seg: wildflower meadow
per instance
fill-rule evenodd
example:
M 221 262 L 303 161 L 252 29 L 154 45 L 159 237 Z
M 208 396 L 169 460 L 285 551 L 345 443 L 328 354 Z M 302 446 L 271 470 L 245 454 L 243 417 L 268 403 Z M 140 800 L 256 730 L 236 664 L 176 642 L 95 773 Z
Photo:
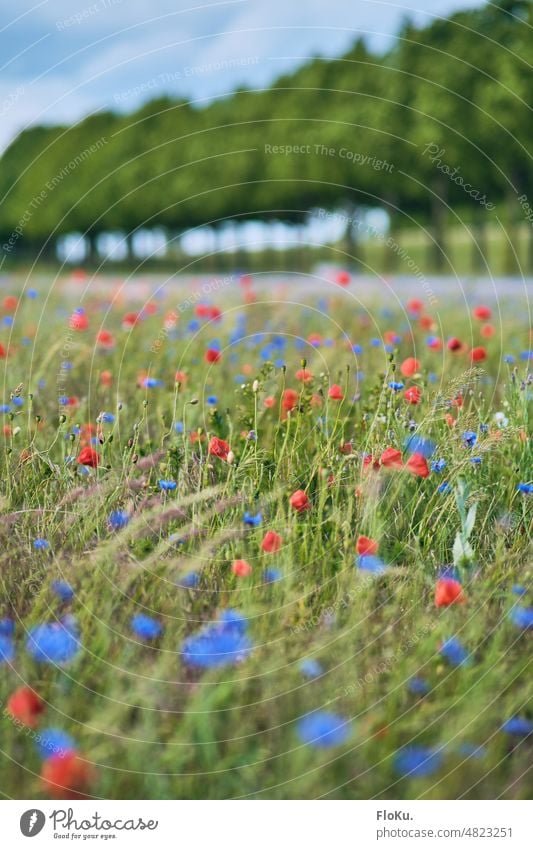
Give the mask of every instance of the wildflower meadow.
M 533 353 L 527 287 L 505 298 L 465 281 L 436 295 L 413 281 L 414 295 L 393 278 L 373 286 L 341 268 L 303 281 L 237 273 L 226 278 L 99 275 L 84 270 L 52 275 L 3 274 L 0 301 L 0 354 L 2 371 L 0 633 L 1 786 L 4 797 L 20 799 L 524 799 L 530 794 L 533 715 L 531 689 L 533 467 L 531 433 Z

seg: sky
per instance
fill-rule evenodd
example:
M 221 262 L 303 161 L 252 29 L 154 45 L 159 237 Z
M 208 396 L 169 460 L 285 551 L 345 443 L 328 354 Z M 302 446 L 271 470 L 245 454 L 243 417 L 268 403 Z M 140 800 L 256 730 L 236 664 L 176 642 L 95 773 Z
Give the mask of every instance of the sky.
M 357 36 L 364 36 L 372 48 L 385 49 L 406 16 L 421 23 L 457 10 L 482 5 L 482 0 L 280 0 L 102 0 L 20 0 L 16 3 L 0 0 L 0 150 L 4 149 L 19 131 L 35 123 L 71 123 L 90 113 L 107 108 L 128 112 L 155 96 L 165 94 L 180 95 L 200 103 L 231 92 L 236 86 L 262 87 L 315 54 L 333 58 L 348 49 Z

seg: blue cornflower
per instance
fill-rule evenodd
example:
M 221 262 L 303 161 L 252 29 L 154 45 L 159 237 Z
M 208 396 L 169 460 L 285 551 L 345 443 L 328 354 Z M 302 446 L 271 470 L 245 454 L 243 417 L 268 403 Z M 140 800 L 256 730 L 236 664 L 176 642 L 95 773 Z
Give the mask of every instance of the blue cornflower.
M 130 520 L 129 514 L 126 511 L 116 510 L 111 512 L 108 518 L 108 523 L 109 527 L 113 530 L 120 530 L 127 526 Z
M 115 417 L 112 413 L 108 412 L 103 412 L 100 416 L 100 421 L 104 423 L 111 424 L 115 422 Z
M 475 456 L 470 458 L 470 462 L 475 465 L 478 465 L 482 463 L 482 457 L 480 456 Z
M 309 679 L 313 679 L 318 677 L 323 674 L 324 670 L 321 664 L 315 659 L 308 658 L 301 661 L 299 665 L 300 671 L 305 678 Z
M 265 569 L 262 574 L 262 578 L 263 582 L 269 584 L 277 582 L 282 579 L 282 574 L 280 570 L 274 567 L 270 567 Z
M 152 640 L 160 636 L 163 630 L 161 624 L 155 619 L 144 614 L 137 614 L 132 617 L 130 624 L 135 635 L 144 640 Z
M 442 472 L 446 466 L 446 461 L 443 459 L 438 459 L 440 460 L 436 460 L 431 463 L 431 471 L 438 473 Z
M 0 413 L 5 414 L 9 413 L 11 409 L 9 404 L 3 404 L 1 405 L 0 406 Z
M 451 637 L 442 643 L 440 650 L 441 655 L 453 666 L 460 666 L 468 664 L 471 658 L 468 652 L 462 644 L 459 639 L 455 637 Z
M 463 442 L 466 447 L 472 448 L 475 444 L 477 440 L 477 434 L 472 431 L 465 431 L 462 435 Z
M 516 360 L 515 356 L 511 354 L 505 354 L 503 358 L 505 363 L 509 364 L 513 364 L 517 361 Z
M 434 453 L 436 449 L 436 443 L 431 439 L 417 434 L 407 437 L 404 443 L 406 450 L 409 454 L 416 453 L 421 454 L 424 458 L 429 459 Z
M 361 555 L 356 558 L 357 567 L 363 571 L 370 572 L 371 574 L 380 575 L 384 574 L 387 570 L 386 564 L 376 555 Z
M 472 744 L 467 742 L 460 745 L 458 750 L 460 754 L 464 755 L 470 758 L 474 758 L 478 759 L 484 757 L 487 752 L 486 748 L 481 745 Z
M 49 541 L 43 538 L 36 538 L 33 543 L 33 547 L 37 550 L 46 550 L 50 548 L 50 544 Z
M 175 431 L 179 434 L 183 433 L 184 429 L 184 423 L 180 421 L 175 423 L 174 427 Z
M 77 747 L 72 737 L 68 734 L 60 729 L 54 728 L 48 728 L 43 730 L 37 735 L 36 742 L 36 747 L 41 759 L 46 760 L 55 756 L 64 757 L 67 752 L 76 751 Z
M 11 637 L 6 635 L 0 634 L 0 664 L 5 663 L 9 663 L 13 661 L 15 654 L 15 649 L 13 641 Z
M 52 581 L 51 587 L 54 594 L 60 598 L 64 602 L 70 601 L 74 596 L 74 591 L 68 582 L 63 581 L 59 580 Z
M 346 741 L 351 733 L 351 725 L 350 721 L 339 715 L 325 711 L 315 711 L 303 717 L 298 721 L 297 730 L 300 740 L 304 743 L 317 748 L 330 748 L 340 745 Z
M 442 761 L 442 754 L 439 750 L 418 746 L 411 746 L 403 749 L 398 752 L 395 758 L 394 765 L 396 772 L 402 775 L 416 777 L 432 775 L 441 765 Z
M 14 406 L 19 407 L 23 406 L 24 402 L 24 398 L 20 396 L 15 396 L 12 398 L 12 402 Z
M 0 619 L 0 635 L 10 637 L 14 635 L 15 631 L 15 624 L 13 620 L 8 618 Z
M 451 490 L 451 485 L 446 481 L 445 481 L 439 485 L 437 489 L 438 492 L 443 494 Z
M 421 677 L 415 676 L 409 680 L 408 685 L 408 689 L 412 694 L 417 695 L 426 695 L 431 689 L 429 684 Z
M 489 429 L 489 425 L 485 423 L 481 423 L 483 424 L 480 424 L 480 432 L 485 434 L 488 433 Z
M 404 388 L 404 384 L 402 382 L 392 381 L 391 380 L 388 385 L 390 389 L 396 392 L 401 390 Z
M 72 659 L 78 653 L 80 646 L 79 640 L 73 628 L 62 622 L 40 624 L 31 629 L 26 644 L 26 649 L 36 662 L 53 663 L 64 663 Z
M 162 479 L 158 481 L 159 488 L 164 491 L 172 491 L 176 489 L 177 485 L 176 481 Z
M 370 340 L 370 345 L 375 348 L 380 347 L 381 347 L 382 343 L 380 339 L 375 337 Z
M 358 355 L 363 353 L 363 347 L 359 344 L 353 344 L 352 347 L 352 352 Z
M 142 385 L 146 388 L 154 388 L 159 387 L 163 385 L 163 381 L 159 379 L 151 377 L 147 377 L 142 381 Z
M 198 573 L 194 571 L 192 571 L 187 574 L 176 581 L 176 585 L 182 588 L 191 589 L 195 588 L 200 583 L 200 577 Z
M 221 615 L 218 622 L 212 623 L 206 626 L 198 633 L 187 638 L 183 641 L 181 650 L 183 659 L 186 664 L 202 668 L 215 668 L 236 663 L 246 658 L 252 650 L 252 643 L 246 633 L 247 621 L 239 612 L 231 610 L 226 610 Z
M 69 402 L 69 396 L 64 395 L 60 395 L 58 399 L 60 405 L 63 406 L 68 406 Z
M 518 736 L 525 737 L 533 732 L 533 722 L 532 722 L 525 718 L 515 716 L 506 721 L 502 726 L 503 731 L 513 736 Z
M 521 596 L 525 595 L 527 593 L 527 589 L 521 585 L 514 584 L 512 588 L 512 592 L 516 595 Z
M 9 327 L 13 325 L 14 323 L 14 319 L 10 316 L 5 316 L 2 320 L 4 325 Z
M 518 483 L 516 489 L 520 492 L 526 494 L 532 494 L 533 492 L 533 483 Z
M 248 511 L 245 511 L 243 518 L 244 524 L 251 527 L 257 527 L 261 525 L 262 521 L 262 515 L 260 511 L 255 515 Z
M 520 359 L 524 361 L 529 361 L 527 360 L 533 359 L 533 350 L 527 350 L 520 352 Z
M 533 608 L 529 607 L 529 608 L 517 606 L 510 611 L 509 616 L 510 619 L 513 624 L 522 630 L 529 630 L 533 629 Z
M 207 398 L 207 403 L 210 405 L 215 405 L 218 403 L 218 399 L 217 396 L 213 395 L 209 395 Z
M 26 292 L 27 297 L 33 300 L 33 299 L 37 298 L 39 293 L 37 292 L 39 291 L 34 288 L 29 288 Z

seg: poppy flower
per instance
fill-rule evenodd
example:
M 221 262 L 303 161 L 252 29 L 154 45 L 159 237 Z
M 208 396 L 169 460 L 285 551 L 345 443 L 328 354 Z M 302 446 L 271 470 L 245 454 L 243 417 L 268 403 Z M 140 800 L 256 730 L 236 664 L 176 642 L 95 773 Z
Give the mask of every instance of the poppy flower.
M 132 329 L 137 323 L 140 319 L 140 315 L 137 313 L 129 312 L 124 315 L 122 321 L 122 329 L 127 330 Z
M 86 466 L 96 468 L 100 462 L 100 458 L 97 452 L 90 446 L 85 446 L 80 452 L 77 458 L 77 463 Z
M 486 324 L 481 327 L 480 331 L 480 335 L 484 338 L 490 338 L 496 333 L 494 326 L 490 324 Z
M 14 312 L 18 305 L 18 298 L 13 295 L 7 295 L 3 300 L 3 309 L 7 312 Z
M 59 799 L 86 799 L 96 776 L 91 766 L 86 762 L 74 751 L 69 751 L 63 754 L 55 755 L 44 762 L 41 773 L 41 780 L 45 790 L 53 797 Z
M 113 347 L 115 343 L 114 337 L 112 333 L 106 330 L 101 330 L 97 335 L 97 344 L 102 347 L 109 349 Z
M 341 271 L 336 274 L 335 281 L 339 285 L 343 287 L 349 285 L 350 281 L 350 276 L 349 272 L 345 271 Z
M 400 451 L 391 447 L 389 447 L 383 452 L 380 458 L 380 465 L 386 468 L 400 468 L 402 465 L 402 455 Z
M 283 392 L 282 401 L 282 409 L 287 412 L 294 410 L 296 408 L 298 401 L 298 392 L 293 389 L 287 389 Z
M 462 587 L 459 581 L 449 578 L 441 578 L 436 582 L 435 593 L 435 605 L 438 607 L 445 607 L 457 603 L 463 603 L 465 600 Z
M 242 578 L 251 576 L 252 571 L 252 567 L 246 560 L 238 559 L 233 562 L 232 569 L 233 574 L 237 576 Z
M 45 711 L 45 704 L 35 691 L 28 687 L 19 687 L 9 698 L 7 704 L 7 710 L 10 716 L 17 720 L 26 726 L 32 728 L 37 726 L 39 717 Z
M 78 331 L 86 331 L 89 325 L 88 319 L 84 311 L 75 311 L 71 316 L 69 320 L 69 325 L 71 329 Z
M 174 379 L 175 383 L 185 384 L 187 381 L 187 376 L 185 372 L 181 370 L 177 370 L 175 374 Z
M 300 380 L 304 382 L 308 382 L 312 380 L 313 376 L 311 372 L 306 369 L 299 369 L 295 375 L 296 379 Z
M 221 358 L 221 354 L 219 350 L 212 348 L 208 348 L 205 353 L 204 357 L 206 362 L 211 364 L 218 363 Z
M 418 299 L 411 299 L 407 304 L 407 309 L 411 314 L 415 316 L 419 315 L 422 311 L 424 305 L 422 300 Z
M 208 453 L 209 455 L 217 457 L 223 461 L 227 461 L 230 449 L 230 445 L 225 441 L 217 437 L 211 437 L 208 447 Z
M 436 325 L 432 316 L 421 316 L 419 320 L 420 327 L 425 330 L 430 330 L 434 329 Z
M 304 490 L 297 490 L 291 495 L 290 500 L 290 504 L 293 509 L 300 513 L 310 509 L 311 504 L 307 495 Z
M 420 389 L 416 386 L 413 386 L 404 391 L 404 398 L 409 404 L 416 405 L 420 402 L 422 393 Z
M 276 553 L 281 548 L 283 540 L 281 536 L 275 532 L 271 530 L 266 532 L 261 545 L 261 549 L 266 553 Z
M 339 448 L 340 453 L 344 455 L 348 455 L 352 454 L 353 450 L 353 446 L 352 442 L 348 442 L 341 444 Z
M 6 351 L 5 347 L 1 344 L 0 345 L 0 358 L 2 358 L 2 359 L 6 357 Z
M 413 453 L 410 457 L 405 465 L 406 470 L 412 474 L 424 478 L 428 477 L 430 473 L 426 458 L 421 454 L 417 453 Z
M 459 339 L 455 337 L 451 337 L 448 341 L 447 344 L 447 349 L 453 352 L 460 350 L 462 348 L 462 344 Z
M 359 555 L 373 555 L 377 554 L 379 545 L 378 541 L 375 540 L 366 536 L 360 536 L 358 538 L 356 544 L 356 550 Z
M 410 357 L 405 359 L 402 363 L 400 367 L 401 374 L 405 377 L 411 377 L 420 370 L 420 364 L 418 360 L 414 357 Z
M 265 408 L 269 409 L 273 407 L 275 404 L 275 399 L 273 396 L 269 396 L 265 398 L 263 403 Z
M 472 313 L 473 317 L 477 319 L 477 320 L 486 321 L 491 318 L 492 314 L 491 310 L 488 306 L 484 305 L 479 305 L 473 309 Z
M 343 400 L 344 396 L 342 388 L 338 384 L 333 384 L 328 391 L 328 395 L 330 399 L 334 400 L 339 401 Z
M 102 386 L 108 387 L 112 386 L 113 381 L 113 377 L 111 372 L 107 370 L 101 372 L 100 377 L 100 382 Z
M 471 361 L 476 362 L 485 360 L 487 357 L 487 353 L 486 349 L 482 346 L 478 346 L 471 349 L 470 355 Z

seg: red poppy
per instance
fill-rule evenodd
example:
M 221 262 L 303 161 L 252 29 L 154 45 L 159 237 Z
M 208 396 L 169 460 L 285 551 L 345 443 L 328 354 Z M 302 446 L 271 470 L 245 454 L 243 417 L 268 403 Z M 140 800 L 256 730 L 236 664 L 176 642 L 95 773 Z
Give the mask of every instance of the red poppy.
M 455 603 L 463 603 L 465 600 L 462 587 L 459 581 L 449 578 L 443 578 L 436 581 L 435 594 L 435 604 L 437 607 L 448 606 Z
M 282 399 L 282 409 L 287 412 L 294 410 L 297 405 L 298 401 L 298 392 L 293 389 L 286 389 L 283 394 Z
M 420 370 L 420 364 L 418 360 L 413 357 L 409 357 L 403 361 L 400 367 L 400 371 L 404 377 L 411 377 Z
M 404 396 L 405 400 L 410 404 L 415 405 L 419 403 L 421 399 L 422 392 L 417 386 L 413 386 L 404 391 Z
M 275 404 L 275 398 L 272 396 L 266 396 L 264 400 L 264 404 L 265 408 L 272 408 Z
M 238 577 L 248 577 L 252 572 L 252 567 L 246 560 L 238 559 L 233 562 L 232 569 L 233 573 Z
M 3 307 L 6 312 L 13 312 L 16 310 L 18 303 L 18 298 L 13 295 L 7 295 L 3 300 Z
M 114 335 L 113 337 L 112 333 L 106 330 L 101 330 L 97 335 L 97 342 L 101 347 L 108 348 L 112 348 L 115 343 Z
M 435 329 L 436 325 L 432 317 L 428 316 L 421 316 L 419 320 L 420 327 L 425 330 L 430 330 Z
M 455 337 L 451 337 L 447 342 L 447 346 L 448 350 L 456 352 L 462 348 L 462 344 L 459 339 Z
M 418 453 L 413 453 L 405 465 L 405 467 L 411 474 L 425 478 L 429 476 L 429 468 L 426 460 L 424 456 Z
M 296 511 L 300 513 L 310 509 L 311 504 L 307 495 L 304 490 L 297 490 L 291 495 L 290 500 L 291 505 Z
M 446 422 L 449 427 L 453 427 L 457 424 L 457 420 L 450 414 L 446 414 L 445 419 Z
M 0 358 L 5 358 L 6 356 L 6 350 L 2 344 L 0 344 Z
M 90 467 L 97 467 L 99 463 L 100 459 L 98 454 L 91 446 L 85 446 L 80 452 L 77 459 L 78 464 Z
M 111 371 L 106 370 L 100 373 L 100 382 L 103 386 L 110 387 L 113 382 L 113 377 Z
M 353 446 L 352 442 L 348 442 L 341 444 L 339 449 L 341 454 L 345 455 L 351 455 L 353 450 Z
M 366 454 L 363 458 L 363 471 L 366 473 L 372 469 L 378 471 L 380 466 L 380 461 L 375 460 L 372 454 Z
M 321 344 L 322 338 L 322 336 L 318 333 L 311 333 L 308 337 L 308 342 L 315 347 L 316 347 Z
M 339 401 L 343 400 L 344 396 L 342 388 L 338 384 L 333 384 L 328 391 L 328 395 L 330 399 L 334 400 Z
M 261 545 L 262 550 L 267 553 L 276 553 L 281 547 L 283 541 L 281 536 L 275 532 L 271 530 L 266 532 Z
M 476 320 L 486 321 L 491 318 L 492 314 L 491 310 L 488 306 L 484 305 L 479 305 L 473 309 L 472 313 L 474 318 L 478 319 Z
M 407 304 L 407 308 L 410 313 L 416 315 L 421 313 L 424 305 L 422 300 L 417 299 L 411 299 Z
M 178 370 L 175 374 L 174 379 L 176 383 L 184 384 L 186 383 L 188 378 L 186 373 L 184 371 Z
M 356 550 L 359 555 L 373 555 L 377 554 L 379 545 L 378 541 L 375 540 L 366 536 L 359 536 L 356 543 Z
M 91 766 L 80 758 L 75 751 L 69 751 L 65 753 L 58 753 L 45 761 L 41 771 L 41 779 L 45 789 L 52 797 L 60 799 L 82 799 L 86 798 L 95 779 L 95 773 Z
M 86 331 L 89 325 L 88 319 L 85 313 L 74 312 L 71 316 L 69 320 L 69 325 L 71 329 L 78 331 Z
M 350 274 L 346 271 L 341 271 L 336 274 L 335 281 L 338 285 L 347 286 L 350 282 Z
M 136 325 L 139 320 L 140 316 L 138 313 L 128 312 L 130 313 L 125 314 L 122 320 L 122 327 L 126 330 L 130 329 Z
M 473 362 L 481 361 L 487 359 L 487 352 L 485 348 L 481 346 L 473 348 L 470 353 L 470 357 Z
M 493 325 L 489 324 L 486 324 L 481 327 L 480 331 L 480 335 L 484 338 L 491 338 L 495 333 L 495 329 Z
M 305 369 L 301 369 L 296 372 L 295 378 L 304 382 L 308 382 L 313 379 L 313 375 L 309 370 Z
M 219 350 L 212 348 L 208 348 L 204 355 L 206 362 L 211 364 L 219 362 L 221 358 L 221 354 Z
M 428 342 L 428 347 L 432 350 L 441 350 L 442 346 L 442 340 L 438 337 L 434 337 L 430 338 Z
M 45 709 L 44 701 L 29 687 L 19 687 L 9 698 L 7 704 L 7 712 L 14 718 L 30 728 L 36 728 L 38 719 Z
M 380 463 L 383 467 L 388 468 L 398 468 L 402 466 L 402 455 L 400 451 L 389 446 L 382 454 L 380 459 Z
M 230 445 L 225 441 L 217 437 L 211 437 L 208 447 L 208 454 L 217 457 L 222 460 L 227 461 L 229 450 L 230 452 Z

